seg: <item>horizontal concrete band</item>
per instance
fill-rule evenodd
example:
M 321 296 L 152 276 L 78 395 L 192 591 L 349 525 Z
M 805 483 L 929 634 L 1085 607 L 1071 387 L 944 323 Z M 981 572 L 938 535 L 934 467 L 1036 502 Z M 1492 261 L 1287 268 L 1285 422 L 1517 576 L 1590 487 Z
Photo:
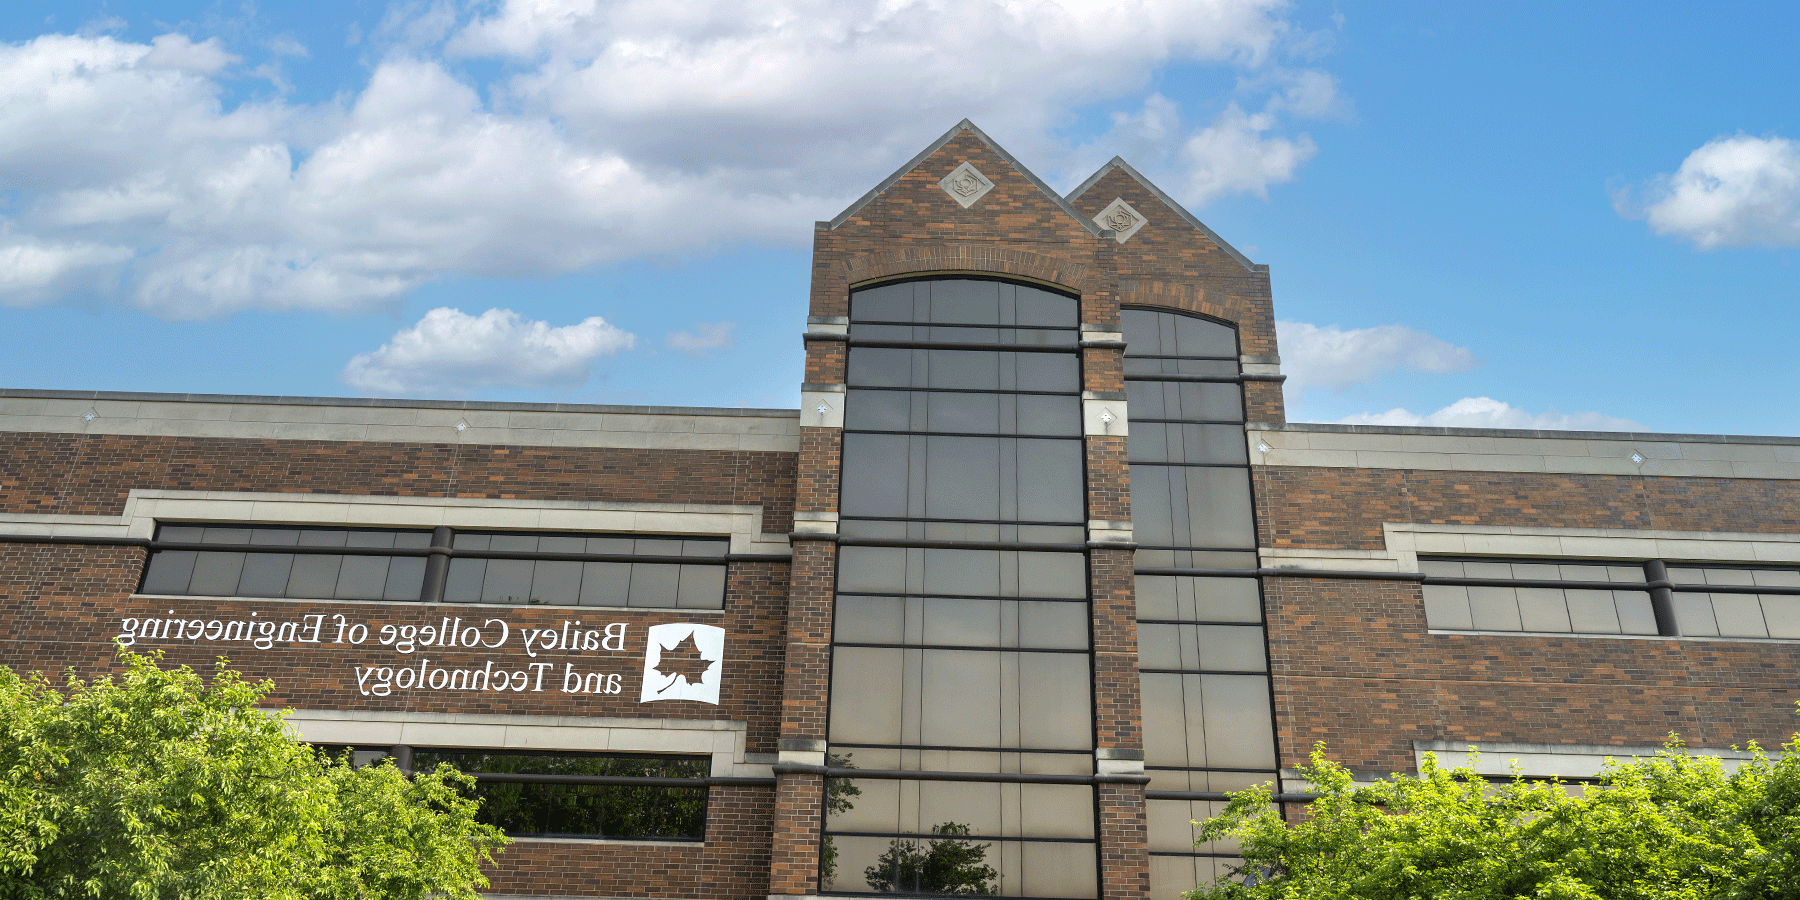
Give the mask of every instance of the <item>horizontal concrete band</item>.
M 1252 423 L 1246 427 L 1252 465 L 1270 466 L 1611 475 L 1666 477 L 1701 477 L 1800 480 L 1800 438 L 1740 436 L 1392 427 L 1306 424 L 1273 425 Z
M 711 756 L 710 776 L 772 778 L 771 763 L 745 754 L 747 723 L 727 720 L 505 715 L 303 709 L 290 712 L 283 719 L 304 740 L 315 743 L 372 746 L 408 745 L 426 747 L 707 754 Z
M 1800 564 L 1800 534 L 1672 531 L 1654 530 L 1422 524 L 1384 522 L 1384 549 L 1375 550 L 1263 547 L 1257 550 L 1264 566 L 1298 573 L 1366 573 L 1364 577 L 1417 576 L 1420 556 L 1488 556 L 1506 558 L 1590 559 L 1635 561 L 1657 559 L 1703 563 Z
M 266 440 L 343 441 L 643 449 L 797 452 L 800 417 L 796 410 L 549 404 L 101 392 L 33 391 L 0 389 L 0 432 L 159 436 Z
M 1530 777 L 1592 778 L 1600 774 L 1607 759 L 1623 762 L 1655 757 L 1662 748 L 1654 746 L 1606 746 L 1472 741 L 1464 742 L 1414 740 L 1415 762 L 1422 764 L 1425 753 L 1435 753 L 1439 765 L 1446 768 L 1472 768 L 1479 774 L 1490 776 L 1510 776 L 1516 761 L 1521 774 Z M 1718 758 L 1729 772 L 1755 756 L 1748 751 L 1714 748 L 1686 748 L 1691 756 Z M 1783 756 L 1779 752 L 1768 755 L 1773 759 Z M 1468 756 L 1472 750 L 1477 755 L 1472 761 Z
M 38 535 L 71 538 L 151 538 L 158 522 L 422 528 L 442 526 L 473 529 L 627 533 L 729 536 L 731 554 L 781 556 L 791 552 L 785 535 L 762 533 L 762 506 L 538 500 L 134 489 L 129 493 L 123 512 L 117 516 L 0 513 L 0 533 L 23 536 Z

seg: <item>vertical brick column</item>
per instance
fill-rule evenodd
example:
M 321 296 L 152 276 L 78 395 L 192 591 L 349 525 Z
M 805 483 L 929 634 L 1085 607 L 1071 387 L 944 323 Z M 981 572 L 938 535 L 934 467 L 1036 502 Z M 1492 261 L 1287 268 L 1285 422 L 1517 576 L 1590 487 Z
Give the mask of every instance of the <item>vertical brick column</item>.
M 796 475 L 795 530 L 790 536 L 793 552 L 778 749 L 777 786 L 771 849 L 769 891 L 771 896 L 799 896 L 817 894 L 823 807 L 823 777 L 815 770 L 825 764 L 830 681 L 832 622 L 836 572 L 837 506 L 841 467 L 843 386 L 846 352 L 844 319 L 816 315 L 809 320 L 806 379 L 802 387 L 801 433 Z
M 1150 887 L 1143 774 L 1142 724 L 1134 593 L 1133 550 L 1093 544 L 1090 553 L 1090 583 L 1093 613 L 1096 774 L 1120 779 L 1102 782 L 1098 789 L 1101 880 L 1104 899 L 1145 897 Z
M 1106 293 L 1084 300 L 1083 369 L 1085 436 L 1089 541 L 1089 571 L 1092 618 L 1096 774 L 1105 779 L 1097 786 L 1099 859 L 1102 895 L 1105 900 L 1140 900 L 1149 894 L 1149 871 L 1140 688 L 1138 665 L 1128 458 L 1129 412 L 1125 405 L 1122 336 L 1118 332 L 1118 302 L 1114 294 Z M 1110 421 L 1095 415 L 1092 406 L 1111 412 L 1116 418 Z

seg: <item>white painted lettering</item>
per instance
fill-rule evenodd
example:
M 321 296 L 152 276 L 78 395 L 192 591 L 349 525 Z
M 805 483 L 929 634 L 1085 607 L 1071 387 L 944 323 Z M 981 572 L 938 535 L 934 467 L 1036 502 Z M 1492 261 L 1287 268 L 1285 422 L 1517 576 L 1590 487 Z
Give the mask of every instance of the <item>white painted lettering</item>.
M 543 691 L 542 684 L 544 670 L 550 668 L 554 665 L 550 663 L 531 663 L 528 667 L 536 670 L 533 688 L 534 693 Z
M 573 663 L 567 663 L 561 691 L 567 693 L 576 693 L 581 691 L 582 685 L 582 677 L 575 672 Z
M 622 693 L 622 681 L 620 675 L 614 673 L 606 675 L 606 685 L 603 693 L 614 694 Z
M 383 625 L 380 632 L 381 637 L 379 641 L 382 645 L 389 645 L 394 643 L 398 630 L 392 625 Z
M 489 624 L 498 622 L 502 627 L 499 640 L 492 644 L 487 644 L 484 640 L 481 646 L 492 648 L 502 647 L 508 639 L 510 632 L 510 627 L 505 621 L 496 619 L 488 619 L 483 624 L 483 629 Z
M 608 625 L 605 630 L 606 637 L 602 643 L 603 649 L 611 651 L 621 651 L 625 649 L 627 623 L 621 622 L 616 622 Z
M 357 623 L 348 629 L 348 637 L 351 644 L 361 644 L 367 639 L 368 633 L 367 626 L 361 623 Z
M 310 614 L 302 617 L 302 622 L 311 622 L 303 627 L 302 634 L 311 634 L 310 638 L 303 636 L 299 638 L 300 642 L 309 643 L 321 643 L 320 634 L 325 616 L 318 614 Z

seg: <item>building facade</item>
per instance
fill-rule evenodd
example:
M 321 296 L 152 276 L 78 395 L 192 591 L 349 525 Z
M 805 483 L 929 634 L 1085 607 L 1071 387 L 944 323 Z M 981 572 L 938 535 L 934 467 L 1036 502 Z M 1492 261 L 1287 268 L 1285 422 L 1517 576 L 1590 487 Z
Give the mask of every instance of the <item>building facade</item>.
M 1800 653 L 1800 439 L 1331 426 L 1285 423 L 1268 267 L 1254 264 L 1117 158 L 1064 198 L 965 121 L 832 221 L 818 223 L 798 411 L 1 391 L 0 409 L 0 663 L 22 670 L 114 671 L 116 643 L 201 668 L 217 659 L 277 685 L 271 697 L 306 741 L 415 768 L 447 760 L 480 775 L 489 815 L 518 838 L 492 873 L 492 897 L 793 897 L 874 894 L 1164 899 L 1229 869 L 1229 847 L 1195 847 L 1193 827 L 1230 790 L 1269 781 L 1288 791 L 1314 743 L 1370 777 L 1414 769 L 1421 753 L 1479 747 L 1497 775 L 1515 758 L 1531 774 L 1589 778 L 1605 756 L 1648 752 L 1672 733 L 1716 753 L 1792 735 Z

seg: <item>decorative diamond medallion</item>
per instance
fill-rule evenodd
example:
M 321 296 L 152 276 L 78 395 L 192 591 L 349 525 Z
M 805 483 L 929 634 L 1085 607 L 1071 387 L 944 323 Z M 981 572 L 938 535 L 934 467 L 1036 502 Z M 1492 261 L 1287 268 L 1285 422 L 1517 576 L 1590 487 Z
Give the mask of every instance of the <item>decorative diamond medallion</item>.
M 964 208 L 969 208 L 994 187 L 993 183 L 983 175 L 970 163 L 965 161 L 940 180 L 940 187 Z
M 1100 228 L 1113 231 L 1116 241 L 1121 244 L 1125 242 L 1147 223 L 1145 218 L 1121 198 L 1116 198 L 1093 220 Z

